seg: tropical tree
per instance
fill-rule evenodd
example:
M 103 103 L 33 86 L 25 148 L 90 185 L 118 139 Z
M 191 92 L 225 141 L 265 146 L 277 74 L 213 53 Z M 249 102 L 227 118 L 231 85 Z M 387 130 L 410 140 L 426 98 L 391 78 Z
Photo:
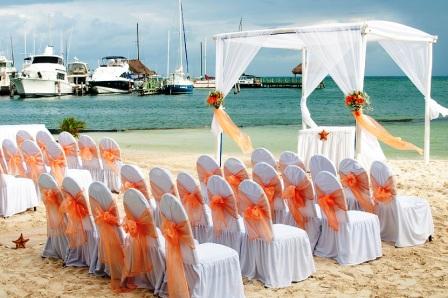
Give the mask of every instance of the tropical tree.
M 67 117 L 62 120 L 62 121 L 59 126 L 59 127 L 61 131 L 65 131 L 71 134 L 75 137 L 78 138 L 80 131 L 86 128 L 86 124 L 84 121 L 76 119 L 75 117 Z

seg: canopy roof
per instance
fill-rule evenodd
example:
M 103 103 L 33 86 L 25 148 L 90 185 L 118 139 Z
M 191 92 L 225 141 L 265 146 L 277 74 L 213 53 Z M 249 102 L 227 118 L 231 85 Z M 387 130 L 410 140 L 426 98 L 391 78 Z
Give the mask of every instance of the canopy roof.
M 140 60 L 136 59 L 132 59 L 128 61 L 129 67 L 129 68 L 132 72 L 136 74 L 149 76 L 154 75 L 156 75 L 156 72 L 152 70 L 151 70 L 143 64 Z

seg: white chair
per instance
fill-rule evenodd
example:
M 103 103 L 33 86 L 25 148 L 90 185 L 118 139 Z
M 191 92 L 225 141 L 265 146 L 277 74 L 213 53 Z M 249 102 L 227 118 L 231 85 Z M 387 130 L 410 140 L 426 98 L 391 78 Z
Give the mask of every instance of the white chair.
M 64 151 L 67 161 L 67 165 L 69 169 L 82 169 L 81 164 L 81 162 L 79 154 L 79 148 L 77 143 L 73 135 L 67 132 L 64 131 L 59 134 L 58 138 L 58 142 L 61 146 Z
M 288 218 L 285 223 L 305 230 L 308 235 L 312 251 L 314 250 L 321 232 L 321 217 L 320 210 L 314 202 L 315 195 L 312 183 L 302 168 L 295 165 L 291 165 L 286 167 L 283 174 L 283 180 L 285 185 L 285 189 L 283 193 L 283 197 L 287 203 L 289 209 Z
M 150 188 L 156 203 L 156 207 L 154 211 L 154 217 L 157 227 L 160 227 L 161 222 L 159 208 L 160 208 L 159 203 L 162 197 L 166 193 L 170 193 L 177 197 L 178 196 L 176 188 L 172 178 L 172 174 L 167 170 L 163 169 L 159 167 L 154 167 L 149 171 Z
M 4 157 L 3 150 L 0 146 L 0 171 L 2 171 L 4 173 L 8 173 L 8 170 L 7 165 Z
M 270 165 L 275 169 L 277 170 L 277 163 L 274 156 L 270 151 L 265 148 L 258 148 L 253 151 L 251 155 L 251 159 L 252 167 L 255 167 L 256 163 L 264 162 Z
M 22 142 L 21 148 L 22 154 L 24 159 L 27 171 L 27 177 L 33 180 L 37 186 L 40 175 L 47 172 L 43 158 L 43 156 L 40 149 L 34 142 L 29 140 Z
M 376 204 L 376 213 L 379 218 L 381 229 L 381 238 L 386 241 L 394 242 L 396 247 L 404 247 L 424 244 L 428 238 L 430 238 L 434 232 L 434 228 L 431 210 L 431 208 L 427 201 L 421 198 L 413 196 L 396 195 L 396 188 L 393 174 L 386 164 L 379 161 L 374 161 L 371 166 L 370 171 L 373 194 Z
M 89 273 L 97 273 L 102 270 L 98 262 L 98 234 L 94 224 L 92 214 L 90 213 L 86 197 L 86 190 L 83 190 L 79 184 L 72 177 L 64 177 L 61 188 L 64 198 L 61 207 L 61 211 L 67 216 L 67 225 L 66 234 L 68 239 L 69 247 L 65 261 L 66 266 L 81 267 L 89 267 Z
M 68 248 L 68 240 L 65 234 L 67 220 L 64 214 L 60 210 L 60 206 L 64 200 L 63 195 L 56 182 L 51 175 L 45 173 L 40 176 L 38 182 L 42 200 L 46 209 L 47 231 L 47 238 L 42 255 L 43 257 L 56 258 L 60 259 L 64 261 L 66 260 Z
M 102 138 L 99 143 L 99 150 L 103 166 L 105 183 L 111 191 L 119 193 L 121 186 L 120 173 L 120 169 L 122 164 L 121 155 L 121 151 L 119 146 L 113 139 L 109 138 Z
M 240 199 L 246 232 L 246 236 L 243 240 L 241 252 L 243 255 L 241 264 L 243 275 L 251 279 L 258 279 L 267 287 L 274 287 L 274 288 L 290 286 L 292 282 L 303 281 L 315 272 L 313 257 L 307 233 L 303 230 L 288 225 L 278 224 L 272 224 L 269 205 L 265 194 L 263 190 L 256 182 L 249 180 L 245 180 L 239 185 Z
M 44 160 L 47 166 L 49 166 L 48 160 L 47 157 L 48 156 L 47 149 L 48 144 L 55 142 L 54 138 L 53 137 L 48 131 L 44 130 L 42 131 L 38 131 L 36 135 L 36 142 L 40 149 L 44 157 Z
M 2 147 L 5 160 L 8 168 L 8 172 L 10 175 L 17 176 L 26 177 L 26 171 L 22 155 L 13 141 L 9 139 L 4 139 L 2 143 Z
M 87 135 L 81 134 L 78 141 L 78 145 L 80 153 L 80 156 L 82 164 L 82 168 L 88 170 L 91 174 L 94 181 L 104 182 L 104 172 L 103 167 L 100 160 L 97 146 L 95 142 L 91 137 Z
M 171 297 L 181 297 L 188 296 L 188 290 L 190 297 L 213 297 L 217 298 L 238 297 L 244 297 L 244 291 L 241 274 L 239 259 L 237 252 L 232 249 L 222 245 L 212 243 L 196 244 L 193 239 L 191 230 L 186 213 L 178 199 L 170 194 L 164 194 L 160 202 L 160 209 L 163 220 L 162 229 L 165 237 L 167 256 L 168 295 Z M 175 257 L 180 250 L 181 258 L 177 263 Z M 173 258 L 170 266 L 170 257 Z M 187 289 L 182 285 L 187 284 Z M 176 239 L 182 239 L 178 243 Z
M 38 206 L 39 202 L 34 183 L 31 179 L 15 177 L 11 175 L 3 173 L 0 166 L 0 216 L 4 217 L 8 217 L 15 214 L 23 212 L 30 208 L 35 208 Z
M 379 258 L 382 254 L 379 221 L 377 215 L 366 212 L 351 210 L 347 210 L 346 200 L 341 185 L 337 179 L 332 173 L 325 171 L 321 171 L 316 177 L 314 182 L 318 201 L 322 215 L 322 232 L 314 252 L 318 256 L 336 259 L 339 264 L 348 265 L 358 264 Z
M 194 238 L 200 243 L 210 242 L 212 235 L 212 225 L 211 212 L 209 206 L 205 203 L 199 186 L 191 175 L 184 172 L 178 174 L 176 181 L 179 196 L 183 206 L 187 213 L 191 226 Z
M 213 175 L 208 181 L 207 187 L 209 198 L 213 222 L 213 242 L 227 246 L 234 249 L 241 257 L 241 243 L 245 233 L 243 220 L 239 215 L 234 194 L 229 184 L 221 176 Z
M 223 170 L 224 176 L 226 180 L 231 186 L 238 203 L 238 197 L 237 199 L 239 185 L 243 180 L 249 179 L 249 175 L 247 170 L 245 166 L 242 161 L 236 158 L 231 157 L 226 160 L 224 164 Z
M 279 171 L 283 176 L 283 173 L 287 166 L 292 165 L 298 166 L 300 168 L 305 171 L 305 167 L 304 163 L 297 154 L 291 151 L 285 151 L 280 154 L 279 161 L 278 166 L 279 164 Z
M 216 175 L 222 176 L 222 172 L 220 167 L 214 158 L 208 155 L 201 155 L 197 160 L 196 165 L 198 177 L 200 184 L 202 194 L 205 201 L 208 205 L 207 188 L 207 184 L 208 180 L 211 176 Z
M 26 140 L 30 140 L 30 141 L 34 142 L 34 138 L 33 137 L 28 131 L 24 130 L 18 130 L 16 134 L 16 141 L 17 147 L 21 148 L 22 143 Z
M 148 186 L 140 169 L 140 168 L 134 165 L 128 165 L 126 164 L 121 167 L 120 173 L 122 188 L 122 192 L 124 192 L 131 188 L 134 188 L 140 191 L 151 206 L 152 210 L 155 210 L 157 206 L 155 200 L 151 198 Z
M 369 178 L 366 171 L 359 162 L 350 158 L 342 160 L 339 165 L 339 174 L 346 198 L 347 202 L 347 206 L 349 210 L 358 210 L 373 213 L 375 204 L 372 198 L 369 185 Z
M 148 288 L 153 290 L 155 295 L 164 296 L 166 293 L 166 278 L 165 273 L 166 269 L 165 256 L 165 240 L 159 229 L 155 226 L 152 215 L 153 211 L 147 200 L 140 191 L 133 189 L 129 189 L 124 193 L 123 200 L 125 215 L 123 226 L 128 235 L 125 241 L 125 271 L 124 275 L 128 277 L 134 277 L 136 285 L 141 288 Z
M 271 210 L 272 219 L 274 223 L 285 223 L 288 216 L 288 211 L 282 196 L 283 189 L 281 181 L 278 174 L 274 168 L 270 165 L 264 162 L 259 162 L 254 166 L 252 174 L 253 180 L 261 186 L 265 193 L 269 203 Z
M 312 179 L 314 183 L 314 181 L 318 173 L 322 171 L 326 171 L 329 172 L 337 177 L 337 173 L 336 168 L 332 161 L 330 160 L 326 157 L 322 155 L 316 154 L 311 157 L 310 160 L 309 166 Z

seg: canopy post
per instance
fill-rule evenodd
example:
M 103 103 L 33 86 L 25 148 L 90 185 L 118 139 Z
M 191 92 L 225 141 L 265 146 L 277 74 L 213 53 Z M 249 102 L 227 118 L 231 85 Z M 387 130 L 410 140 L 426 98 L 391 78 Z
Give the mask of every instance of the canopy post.
M 358 84 L 360 91 L 363 91 L 364 87 L 364 75 L 365 71 L 366 49 L 366 36 L 363 30 L 361 34 L 360 56 Z M 359 157 L 362 152 L 362 129 L 358 123 L 356 123 L 355 130 L 355 159 L 359 158 Z
M 222 161 L 223 145 L 223 134 L 221 131 L 216 137 L 216 160 L 221 168 L 222 165 Z
M 306 92 L 305 88 L 306 84 L 306 70 L 308 65 L 307 64 L 307 52 L 306 48 L 303 48 L 302 51 L 302 66 L 301 85 L 301 100 L 305 100 L 306 102 Z M 300 113 L 302 121 L 302 129 L 306 129 L 308 127 L 307 126 L 302 113 L 301 105 L 299 105 L 300 109 Z
M 432 52 L 433 47 L 433 43 L 429 41 L 427 51 L 428 49 L 428 63 L 427 84 L 427 88 L 425 96 L 425 117 L 424 140 L 424 160 L 427 165 L 430 160 L 430 119 L 431 121 L 430 114 L 430 108 L 429 104 L 431 97 L 431 93 L 432 71 L 432 64 L 433 56 L 432 58 L 433 50 Z

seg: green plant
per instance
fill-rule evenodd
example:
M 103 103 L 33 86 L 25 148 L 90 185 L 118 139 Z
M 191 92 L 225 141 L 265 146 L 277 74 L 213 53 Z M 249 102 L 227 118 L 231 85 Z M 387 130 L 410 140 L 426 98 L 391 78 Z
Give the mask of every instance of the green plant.
M 86 123 L 73 117 L 67 117 L 62 120 L 62 121 L 59 126 L 59 127 L 61 131 L 65 131 L 71 134 L 76 138 L 78 138 L 80 131 L 86 128 Z

